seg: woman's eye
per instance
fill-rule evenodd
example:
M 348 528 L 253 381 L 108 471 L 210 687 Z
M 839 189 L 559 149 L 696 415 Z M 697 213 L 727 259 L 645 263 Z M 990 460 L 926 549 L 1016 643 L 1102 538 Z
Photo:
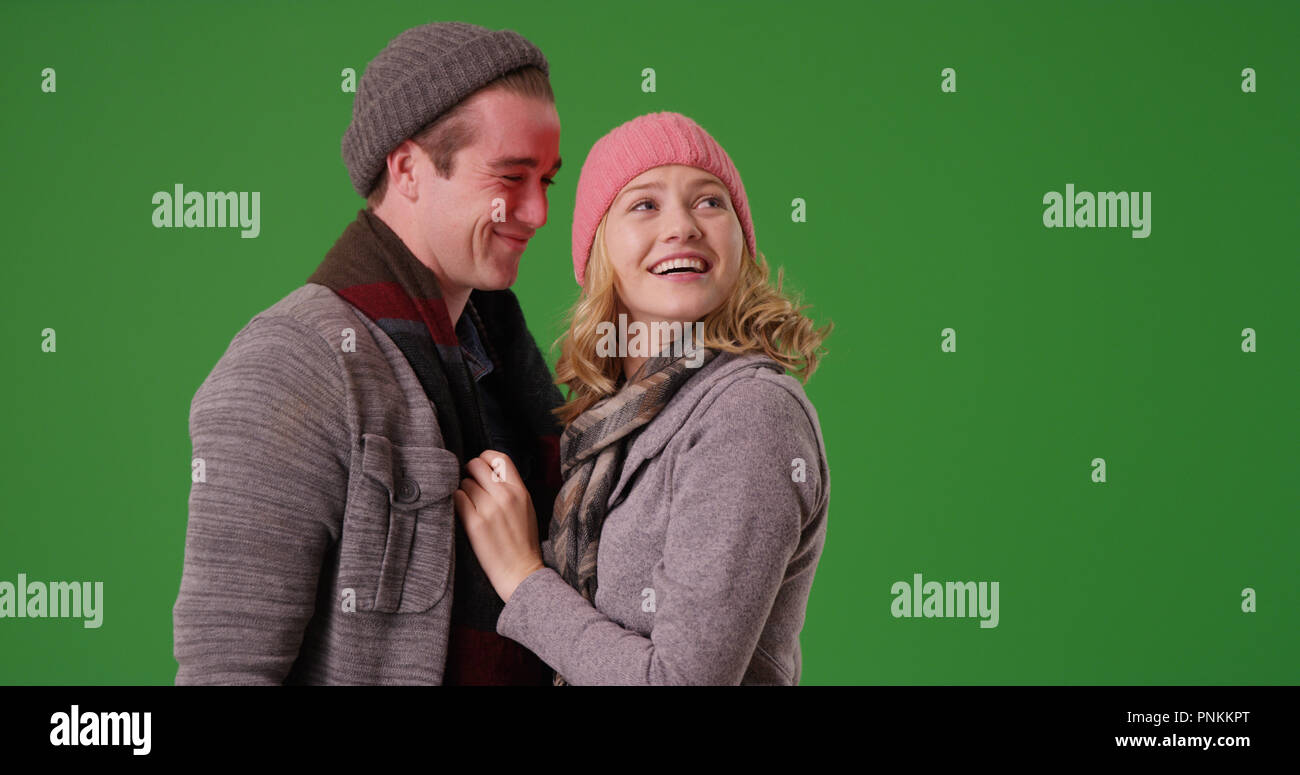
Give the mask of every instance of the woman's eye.
M 642 200 L 634 204 L 631 209 L 636 210 L 642 209 L 641 206 L 644 205 L 653 205 L 653 201 L 646 199 L 648 200 Z
M 725 202 L 721 197 L 715 196 L 711 196 L 701 201 L 704 202 L 711 202 L 715 203 L 715 206 L 720 208 L 725 206 Z

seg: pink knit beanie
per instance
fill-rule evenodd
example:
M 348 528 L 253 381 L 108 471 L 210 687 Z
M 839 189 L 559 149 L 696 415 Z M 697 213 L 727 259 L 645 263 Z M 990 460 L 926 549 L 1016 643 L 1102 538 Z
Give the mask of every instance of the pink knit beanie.
M 727 188 L 751 256 L 757 256 L 753 226 L 746 196 L 739 173 L 727 154 L 705 130 L 688 117 L 676 113 L 660 112 L 640 116 L 616 128 L 597 141 L 584 162 L 577 186 L 572 235 L 572 243 L 575 277 L 580 286 L 584 284 L 585 270 L 599 223 L 623 187 L 640 174 L 654 167 L 677 164 L 699 168 L 716 176 Z

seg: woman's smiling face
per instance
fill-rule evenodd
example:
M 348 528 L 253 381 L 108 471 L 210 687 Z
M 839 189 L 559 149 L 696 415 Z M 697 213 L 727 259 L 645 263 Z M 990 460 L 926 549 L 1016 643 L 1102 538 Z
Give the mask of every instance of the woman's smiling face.
M 606 216 L 605 245 L 615 276 L 615 287 L 622 312 L 627 312 L 630 322 L 678 321 L 689 322 L 700 320 L 723 304 L 735 286 L 739 272 L 744 236 L 726 187 L 715 175 L 686 165 L 666 165 L 647 170 L 629 182 L 615 198 Z

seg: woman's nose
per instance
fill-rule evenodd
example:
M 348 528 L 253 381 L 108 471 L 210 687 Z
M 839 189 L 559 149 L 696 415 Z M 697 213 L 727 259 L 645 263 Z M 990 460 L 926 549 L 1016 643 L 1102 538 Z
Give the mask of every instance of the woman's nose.
M 663 236 L 664 241 L 670 241 L 676 239 L 680 241 L 685 241 L 702 237 L 702 232 L 692 212 L 688 209 L 679 207 L 672 210 L 665 222 L 665 230 Z

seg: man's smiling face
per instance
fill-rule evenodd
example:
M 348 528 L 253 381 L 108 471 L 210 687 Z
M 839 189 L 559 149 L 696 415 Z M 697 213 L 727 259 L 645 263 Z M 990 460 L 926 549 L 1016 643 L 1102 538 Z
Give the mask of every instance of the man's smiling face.
M 560 124 L 555 106 L 547 100 L 519 95 L 500 88 L 489 88 L 473 96 L 464 106 L 474 131 L 474 141 L 454 154 L 450 178 L 439 177 L 426 153 L 417 153 L 419 225 L 428 254 L 438 263 L 434 270 L 451 293 L 460 288 L 491 290 L 507 289 L 516 279 L 520 260 L 529 240 L 548 220 L 547 190 L 560 166 L 559 146 Z

